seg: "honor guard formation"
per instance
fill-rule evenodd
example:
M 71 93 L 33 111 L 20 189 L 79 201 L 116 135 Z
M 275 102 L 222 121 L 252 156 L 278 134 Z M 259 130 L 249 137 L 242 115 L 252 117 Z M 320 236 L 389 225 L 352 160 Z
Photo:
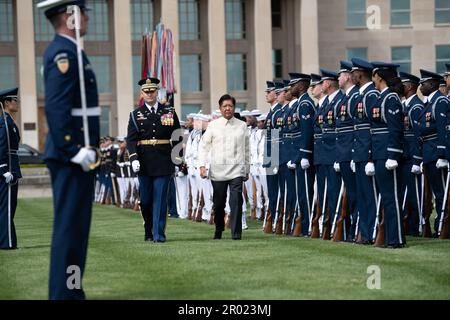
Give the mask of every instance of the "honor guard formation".
M 420 69 L 420 77 L 398 71 L 399 65 L 382 62 L 369 62 L 355 57 L 351 62 L 341 61 L 338 72 L 321 69 L 319 74 L 290 73 L 290 80 L 267 82 L 266 100 L 270 105 L 270 113 L 264 114 L 258 110 L 239 112 L 236 117 L 247 123 L 250 140 L 250 175 L 243 188 L 243 212 L 250 211 L 248 217 L 242 216 L 242 229 L 248 229 L 246 218 L 262 221 L 264 233 L 299 236 L 391 248 L 405 247 L 406 235 L 448 239 L 448 202 L 449 184 L 448 173 L 449 147 L 449 102 L 447 87 L 450 69 L 443 75 Z M 183 160 L 175 168 L 175 174 L 170 177 L 167 199 L 162 214 L 214 225 L 213 189 L 210 178 L 202 179 L 199 170 L 199 149 L 209 123 L 221 117 L 220 110 L 208 115 L 201 113 L 188 115 L 186 121 L 181 123 L 183 130 Z M 119 144 L 115 148 L 107 136 L 102 145 L 102 164 L 96 187 L 98 202 L 139 210 L 139 182 L 135 175 L 123 138 L 118 139 Z M 227 200 L 225 224 L 230 227 L 230 208 Z M 137 117 L 149 117 L 138 112 Z M 147 228 L 146 237 L 151 234 Z

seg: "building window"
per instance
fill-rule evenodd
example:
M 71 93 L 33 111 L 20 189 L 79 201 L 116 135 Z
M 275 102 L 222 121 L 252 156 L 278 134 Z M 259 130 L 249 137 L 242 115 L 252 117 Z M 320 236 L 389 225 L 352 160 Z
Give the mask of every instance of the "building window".
M 90 61 L 96 76 L 97 84 L 99 93 L 112 93 L 111 82 L 111 72 L 110 74 L 111 66 L 111 60 L 110 56 L 90 56 Z
M 435 20 L 436 24 L 449 24 L 450 22 L 450 0 L 435 0 Z
M 16 71 L 16 57 L 12 56 L 0 56 L 0 88 L 8 88 L 15 87 L 19 84 L 17 82 Z
M 142 78 L 142 58 L 139 54 L 139 56 L 134 56 L 132 57 L 133 61 L 133 86 L 135 94 L 140 92 L 140 87 L 138 84 L 139 82 Z
M 442 73 L 446 72 L 446 68 L 445 63 L 450 63 L 450 45 L 440 45 L 436 46 L 436 72 L 438 73 Z
M 243 91 L 247 90 L 247 69 L 246 54 L 227 54 L 227 77 L 228 91 Z
M 152 32 L 154 27 L 153 24 L 153 0 L 131 0 L 132 30 L 132 40 L 136 41 L 140 41 L 142 39 L 142 35 L 147 31 Z
M 199 4 L 198 0 L 179 0 L 179 14 L 180 36 L 180 40 L 197 40 L 200 38 L 199 15 Z
M 395 26 L 396 25 L 410 25 L 410 12 L 411 14 L 410 5 L 410 0 L 391 0 L 391 25 Z
M 237 40 L 246 38 L 245 17 L 245 2 L 241 0 L 225 0 L 225 10 L 226 32 L 226 36 L 227 40 Z
M 181 116 L 180 120 L 184 120 L 187 119 L 187 115 L 188 115 L 191 113 L 199 113 L 202 108 L 203 107 L 199 104 L 184 104 L 182 105 L 181 106 Z
M 197 92 L 202 90 L 201 71 L 201 55 L 180 55 L 181 80 L 181 92 Z
M 282 50 L 280 49 L 274 49 L 273 52 L 273 78 L 276 79 L 281 79 L 282 77 Z
M 392 62 L 400 65 L 399 71 L 401 71 L 409 73 L 411 72 L 411 47 L 393 47 L 391 51 Z
M 93 10 L 89 12 L 90 18 L 88 32 L 85 38 L 87 42 L 88 41 L 109 41 L 109 15 L 108 4 L 107 0 L 90 0 L 89 5 Z
M 14 41 L 14 23 L 13 0 L 0 0 L 0 42 L 10 42 Z
M 35 41 L 40 42 L 51 42 L 55 34 L 54 28 L 46 17 L 41 10 L 36 7 L 40 0 L 33 0 L 34 19 L 35 37 Z
M 281 28 L 282 26 L 282 21 L 281 4 L 281 0 L 271 0 L 272 21 L 272 28 Z
M 238 112 L 239 113 L 245 110 L 246 110 L 247 106 L 247 104 L 245 103 L 236 103 L 235 109 L 237 113 Z
M 347 27 L 366 27 L 366 0 L 347 0 Z
M 100 126 L 100 136 L 102 137 L 109 136 L 110 134 L 110 107 L 108 106 L 101 106 Z
M 36 57 L 36 79 L 37 91 L 37 95 L 42 97 L 43 96 L 45 95 L 45 91 L 43 75 L 43 57 Z
M 353 58 L 360 58 L 366 60 L 367 60 L 368 54 L 368 49 L 366 48 L 347 48 L 347 59 L 350 60 Z

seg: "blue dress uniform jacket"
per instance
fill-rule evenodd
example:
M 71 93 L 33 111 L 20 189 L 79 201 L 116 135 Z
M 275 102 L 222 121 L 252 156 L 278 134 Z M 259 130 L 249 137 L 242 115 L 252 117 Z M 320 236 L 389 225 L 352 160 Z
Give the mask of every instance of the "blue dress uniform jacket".
M 355 130 L 354 134 L 353 157 L 354 162 L 366 162 L 372 159 L 370 124 L 368 116 L 368 110 L 371 110 L 373 106 L 377 103 L 379 97 L 379 93 L 372 82 L 364 91 L 364 92 L 356 97 L 355 109 L 351 111 L 354 121 Z
M 295 158 L 298 152 L 299 146 L 299 139 L 301 134 L 299 120 L 297 111 L 298 107 L 298 101 L 297 101 L 291 105 L 293 106 L 286 106 L 284 110 L 284 124 L 281 131 L 282 135 L 282 145 L 280 159 L 280 163 L 284 164 L 290 161 L 294 162 L 294 158 Z
M 323 111 L 324 117 L 323 127 L 322 130 L 323 134 L 322 139 L 322 151 L 324 155 L 323 160 L 323 164 L 329 165 L 333 165 L 336 160 L 337 155 L 336 152 L 336 117 L 342 101 L 346 97 L 339 89 L 338 92 L 335 96 L 332 101 L 328 103 L 326 107 Z
M 17 237 L 14 223 L 14 219 L 17 203 L 18 185 L 17 180 L 22 177 L 17 151 L 19 146 L 20 136 L 18 127 L 16 126 L 12 117 L 7 113 L 5 113 L 7 125 L 5 125 L 4 116 L 0 109 L 0 249 L 13 249 L 17 248 Z M 10 185 L 6 184 L 3 174 L 9 171 L 14 177 L 13 181 Z M 8 147 L 7 132 L 8 127 L 9 141 L 10 143 Z M 11 168 L 9 165 L 9 154 L 11 157 Z
M 73 273 L 73 268 L 77 269 L 83 276 L 85 267 L 92 210 L 92 202 L 94 191 L 95 172 L 84 172 L 80 166 L 69 161 L 85 146 L 81 108 L 81 101 L 76 41 L 57 34 L 54 39 L 49 45 L 44 55 L 45 109 L 49 131 L 47 138 L 44 158 L 50 171 L 53 189 L 54 209 L 54 218 L 50 265 L 49 290 L 49 299 L 53 300 L 86 299 L 82 288 L 69 288 L 67 284 L 68 279 Z M 98 106 L 98 95 L 96 79 L 93 69 L 85 53 L 83 51 L 83 61 L 89 130 L 90 146 L 98 148 L 100 127 L 99 120 L 100 110 Z
M 447 97 L 448 101 L 447 113 L 447 117 L 446 136 L 446 142 L 447 140 L 446 149 L 446 156 L 447 160 L 450 160 L 450 99 L 448 95 Z
M 6 128 L 3 116 L 0 110 L 0 176 L 7 172 L 13 173 L 14 179 L 22 178 L 18 154 L 19 143 L 21 138 L 20 135 L 19 130 L 14 121 L 12 117 L 7 113 L 5 113 L 7 121 L 10 144 L 8 148 L 6 132 Z M 9 168 L 9 152 L 11 152 L 11 168 Z
M 369 116 L 371 121 L 372 147 L 372 156 L 373 160 L 383 160 L 390 159 L 400 161 L 403 155 L 403 112 L 402 104 L 397 94 L 392 92 L 388 89 L 381 93 L 378 103 L 371 108 Z
M 415 165 L 420 165 L 423 159 L 422 155 L 422 151 L 420 141 L 420 130 L 419 123 L 421 114 L 422 114 L 424 105 L 421 99 L 415 94 L 407 106 L 404 101 L 403 104 L 404 128 L 404 152 L 403 156 L 408 159 L 412 159 Z
M 67 163 L 75 156 L 84 145 L 83 121 L 81 115 L 81 103 L 76 45 L 73 41 L 57 34 L 45 52 L 43 60 L 44 66 L 45 96 L 45 109 L 49 130 L 47 137 L 44 160 L 54 160 Z M 100 133 L 99 118 L 100 114 L 96 78 L 91 65 L 83 50 L 83 59 L 86 94 L 88 113 L 90 145 L 94 147 L 98 146 Z
M 446 145 L 448 145 L 446 128 L 448 120 L 446 114 L 448 110 L 449 101 L 440 91 L 436 91 L 432 99 L 425 104 L 423 111 L 420 117 L 420 133 L 423 144 L 423 163 L 426 164 L 437 160 L 446 158 Z
M 157 145 L 140 145 L 139 141 L 146 140 L 171 140 L 174 131 L 180 129 L 180 122 L 174 108 L 169 105 L 163 105 L 158 103 L 158 107 L 155 115 L 150 111 L 145 104 L 131 113 L 128 128 L 127 146 L 130 154 L 130 161 L 139 160 L 141 165 L 139 173 L 139 176 L 147 176 L 151 177 L 172 175 L 175 171 L 175 166 L 171 158 L 172 148 L 180 141 L 172 141 L 172 146 L 170 143 Z M 164 126 L 164 119 L 169 118 L 173 119 L 173 123 Z
M 352 154 L 354 139 L 354 121 L 352 115 L 352 110 L 356 110 L 356 104 L 357 98 L 359 94 L 359 86 L 354 86 L 350 91 L 342 100 L 339 104 L 336 117 L 336 162 L 346 162 L 352 160 Z
M 297 155 L 293 162 L 300 163 L 301 159 L 308 159 L 312 165 L 313 158 L 314 140 L 314 122 L 315 108 L 314 103 L 310 96 L 305 92 L 299 99 L 298 103 L 297 112 L 298 117 L 300 126 L 300 130 L 301 134 L 299 142 L 299 152 L 296 153 Z
M 317 107 L 314 117 L 314 151 L 313 155 L 314 161 L 314 165 L 320 165 L 325 163 L 324 158 L 324 154 L 322 150 L 322 129 L 324 125 L 324 120 L 325 116 L 323 111 L 326 110 L 327 104 L 327 100 L 326 98 L 322 105 Z
M 274 134 L 274 130 L 279 130 L 279 127 L 277 123 L 278 117 L 281 111 L 282 107 L 279 103 L 268 113 L 265 124 L 267 132 L 266 147 L 266 151 L 264 157 L 264 161 L 263 168 L 269 168 L 272 166 L 278 166 L 280 163 L 272 163 L 273 158 L 272 153 L 272 144 L 278 143 L 280 138 L 278 133 L 278 137 Z M 279 155 L 277 155 L 275 159 L 279 159 Z

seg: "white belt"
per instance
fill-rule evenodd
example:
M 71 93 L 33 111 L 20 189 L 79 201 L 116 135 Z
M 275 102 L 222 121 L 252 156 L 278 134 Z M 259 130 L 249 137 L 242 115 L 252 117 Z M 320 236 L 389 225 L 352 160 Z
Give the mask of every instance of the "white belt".
M 91 108 L 87 108 L 86 113 L 87 116 L 90 117 L 100 116 L 101 114 L 101 108 L 99 107 L 93 107 Z M 71 115 L 75 117 L 82 117 L 84 112 L 83 113 L 83 109 L 79 108 L 75 108 L 71 110 Z

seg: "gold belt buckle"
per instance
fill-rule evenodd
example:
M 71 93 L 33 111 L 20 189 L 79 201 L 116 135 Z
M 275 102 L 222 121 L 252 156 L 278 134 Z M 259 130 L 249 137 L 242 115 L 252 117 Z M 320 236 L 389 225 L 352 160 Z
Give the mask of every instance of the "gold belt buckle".
M 158 140 L 149 140 L 150 144 L 150 145 L 155 146 L 157 145 Z

